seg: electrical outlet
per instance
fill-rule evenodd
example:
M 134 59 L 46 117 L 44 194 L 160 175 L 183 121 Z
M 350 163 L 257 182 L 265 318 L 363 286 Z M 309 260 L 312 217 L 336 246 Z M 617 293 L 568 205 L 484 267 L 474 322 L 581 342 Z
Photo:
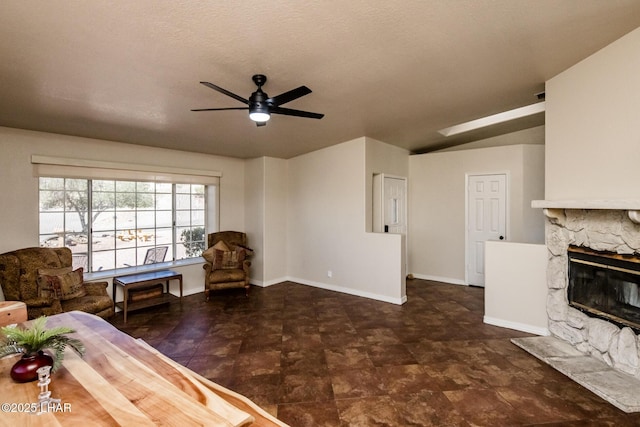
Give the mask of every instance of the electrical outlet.
M 327 276 L 328 278 L 332 278 L 333 274 L 331 270 L 328 270 L 327 272 Z

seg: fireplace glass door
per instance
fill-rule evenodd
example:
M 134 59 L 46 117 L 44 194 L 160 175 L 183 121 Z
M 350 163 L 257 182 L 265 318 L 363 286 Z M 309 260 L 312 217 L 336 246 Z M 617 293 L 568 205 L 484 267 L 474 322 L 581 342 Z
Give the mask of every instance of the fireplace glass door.
M 640 332 L 640 263 L 629 260 L 629 257 L 606 253 L 600 254 L 582 248 L 578 250 L 569 250 L 569 278 L 568 297 L 570 305 L 592 316 L 603 318 L 623 327 L 628 326 L 633 328 L 636 333 Z

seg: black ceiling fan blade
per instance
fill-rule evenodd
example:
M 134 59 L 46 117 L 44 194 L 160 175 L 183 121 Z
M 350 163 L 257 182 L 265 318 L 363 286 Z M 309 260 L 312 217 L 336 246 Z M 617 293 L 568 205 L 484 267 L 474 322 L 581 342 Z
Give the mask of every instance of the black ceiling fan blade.
M 267 102 L 269 104 L 276 107 L 278 106 L 294 100 L 311 93 L 312 92 L 307 86 L 301 86 L 297 88 L 289 91 L 268 99 Z
M 320 119 L 324 117 L 324 114 L 310 112 L 292 109 L 278 107 L 274 107 L 270 109 L 270 113 L 277 114 L 286 115 L 316 119 Z
M 208 87 L 226 95 L 235 99 L 243 103 L 248 105 L 249 101 L 246 99 L 227 90 L 220 87 L 209 82 L 203 82 L 205 81 L 201 82 L 200 83 Z
M 195 109 L 191 109 L 191 111 L 213 111 L 232 110 L 249 110 L 249 107 L 231 107 L 229 108 L 211 108 Z

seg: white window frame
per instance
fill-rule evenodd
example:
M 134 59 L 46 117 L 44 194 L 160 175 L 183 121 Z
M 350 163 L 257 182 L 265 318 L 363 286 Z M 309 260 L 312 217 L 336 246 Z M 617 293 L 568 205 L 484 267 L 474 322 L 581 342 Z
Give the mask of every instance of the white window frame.
M 172 197 L 172 253 L 175 254 L 179 236 L 176 232 L 176 221 L 175 184 L 197 184 L 204 185 L 205 191 L 204 227 L 205 231 L 203 238 L 206 246 L 206 235 L 211 232 L 217 231 L 219 227 L 219 189 L 221 173 L 216 171 L 210 171 L 152 165 L 143 165 L 101 161 L 97 160 L 75 159 L 47 156 L 33 155 L 34 174 L 38 177 L 87 179 L 89 183 L 94 179 L 124 181 L 167 183 L 173 184 Z M 87 250 L 91 259 L 91 239 L 89 239 Z

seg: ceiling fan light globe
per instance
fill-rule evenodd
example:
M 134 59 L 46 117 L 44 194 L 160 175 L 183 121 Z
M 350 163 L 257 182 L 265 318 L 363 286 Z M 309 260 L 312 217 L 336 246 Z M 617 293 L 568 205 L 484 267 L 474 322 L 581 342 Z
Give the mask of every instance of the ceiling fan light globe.
M 265 122 L 269 120 L 270 118 L 270 114 L 263 112 L 251 112 L 249 115 L 250 119 L 256 122 Z

